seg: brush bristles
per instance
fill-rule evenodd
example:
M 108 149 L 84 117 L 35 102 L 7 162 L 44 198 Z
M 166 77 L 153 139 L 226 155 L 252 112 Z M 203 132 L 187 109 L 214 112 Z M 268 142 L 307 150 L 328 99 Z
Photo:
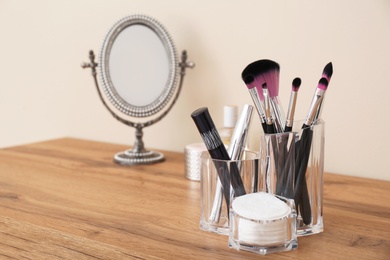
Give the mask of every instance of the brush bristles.
M 327 79 L 324 77 L 323 77 L 319 80 L 318 87 L 319 89 L 326 90 L 328 86 L 328 82 L 329 83 Z
M 244 78 L 243 76 L 243 79 L 246 85 L 248 85 L 254 82 L 254 78 L 253 75 L 248 75 Z
M 332 76 L 333 72 L 333 67 L 332 62 L 329 62 L 324 68 L 322 76 L 323 77 L 327 79 L 329 81 Z
M 301 79 L 298 77 L 294 79 L 292 83 L 292 91 L 297 92 L 298 92 L 299 89 L 301 84 Z
M 279 73 L 280 69 L 279 64 L 271 60 L 265 59 L 259 60 L 254 62 L 250 64 L 243 70 L 242 74 L 242 78 L 247 85 L 253 83 L 254 83 L 257 88 L 259 88 L 264 84 L 262 83 L 266 83 L 269 91 L 270 97 L 278 96 L 279 88 Z
M 242 77 L 245 78 L 247 74 L 248 75 L 251 74 L 255 76 L 259 74 L 264 73 L 275 70 L 279 70 L 280 69 L 279 64 L 271 60 L 266 59 L 262 59 L 254 62 L 250 64 L 244 69 L 242 73 Z

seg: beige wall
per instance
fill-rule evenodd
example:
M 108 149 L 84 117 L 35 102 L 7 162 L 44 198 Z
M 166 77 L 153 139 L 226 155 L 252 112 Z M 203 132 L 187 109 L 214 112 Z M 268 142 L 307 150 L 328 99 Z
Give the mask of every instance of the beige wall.
M 91 48 L 97 53 L 108 28 L 119 19 L 130 14 L 143 13 L 156 18 L 168 29 L 179 51 L 186 49 L 190 59 L 196 63 L 196 68 L 188 71 L 180 98 L 170 114 L 159 123 L 145 130 L 144 137 L 147 146 L 167 150 L 182 151 L 185 144 L 201 141 L 190 117 L 191 112 L 200 106 L 208 106 L 217 125 L 222 125 L 222 108 L 224 104 L 235 104 L 241 106 L 252 101 L 240 77 L 242 69 L 252 61 L 263 58 L 273 59 L 281 65 L 281 86 L 280 95 L 286 110 L 292 78 L 299 76 L 303 80 L 296 114 L 300 119 L 304 117 L 318 80 L 325 64 L 331 60 L 334 65 L 334 75 L 328 90 L 325 109 L 322 115 L 326 123 L 326 153 L 325 171 L 390 180 L 390 172 L 386 162 L 389 158 L 390 139 L 389 135 L 390 91 L 389 77 L 390 67 L 390 0 L 277 1 L 244 0 L 240 1 L 126 0 L 86 0 L 82 1 L 56 0 L 0 0 L 0 148 L 66 136 L 84 138 L 133 145 L 135 131 L 119 123 L 108 113 L 99 100 L 89 71 L 80 69 L 81 62 L 88 61 L 88 52 Z M 251 144 L 258 143 L 259 120 L 255 118 L 251 136 Z

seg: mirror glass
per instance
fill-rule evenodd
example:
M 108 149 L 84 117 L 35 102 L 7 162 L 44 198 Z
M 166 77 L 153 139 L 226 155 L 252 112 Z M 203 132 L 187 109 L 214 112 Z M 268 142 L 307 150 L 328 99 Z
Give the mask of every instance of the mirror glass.
M 165 48 L 157 34 L 149 28 L 139 24 L 126 27 L 117 37 L 112 46 L 109 61 L 109 69 L 112 82 L 118 95 L 126 102 L 135 106 L 145 106 L 149 105 L 161 95 L 167 83 L 169 74 L 169 60 Z
M 162 110 L 171 99 L 176 88 L 178 62 L 175 47 L 169 35 L 162 26 L 155 20 L 149 17 L 140 15 L 133 15 L 120 20 L 110 29 L 103 43 L 100 58 L 101 79 L 104 91 L 111 104 L 121 112 L 129 116 L 136 117 L 148 117 Z

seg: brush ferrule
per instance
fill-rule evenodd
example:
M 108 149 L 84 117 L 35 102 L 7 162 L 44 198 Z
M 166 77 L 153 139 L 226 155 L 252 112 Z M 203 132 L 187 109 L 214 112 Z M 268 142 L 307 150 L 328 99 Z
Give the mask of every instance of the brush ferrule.
M 270 101 L 268 91 L 267 89 L 263 89 L 264 103 L 265 116 L 267 125 L 272 125 L 273 123 L 272 115 L 271 112 Z
M 318 107 L 316 114 L 314 118 L 314 125 L 319 119 L 320 121 L 321 115 L 321 113 L 323 109 L 325 96 L 325 92 L 322 97 L 322 99 Z
M 261 100 L 260 96 L 257 90 L 257 88 L 252 88 L 248 90 L 251 96 L 252 100 L 254 103 L 256 109 L 259 115 L 261 122 L 261 123 L 265 123 L 265 114 L 263 104 Z
M 270 98 L 270 102 L 274 119 L 274 120 L 276 131 L 280 133 L 284 131 L 284 125 L 285 123 L 284 114 L 282 111 L 282 109 L 279 101 L 277 96 Z
M 319 88 L 317 88 L 312 100 L 309 110 L 309 112 L 307 116 L 305 121 L 305 125 L 309 126 L 312 125 L 313 121 L 314 121 L 318 110 L 322 100 L 325 90 L 323 90 Z
M 293 91 L 292 90 L 290 97 L 289 105 L 287 113 L 286 122 L 286 126 L 288 127 L 292 127 L 293 125 L 293 123 L 295 111 L 297 96 L 297 92 Z

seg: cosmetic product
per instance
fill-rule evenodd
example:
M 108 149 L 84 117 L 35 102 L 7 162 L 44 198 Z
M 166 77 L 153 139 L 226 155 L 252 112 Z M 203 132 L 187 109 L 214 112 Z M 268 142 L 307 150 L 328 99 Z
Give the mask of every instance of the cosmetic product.
M 253 106 L 249 105 L 250 104 L 245 104 L 242 109 L 242 111 L 240 115 L 240 117 L 234 129 L 233 133 L 231 137 L 230 144 L 227 151 L 232 161 L 233 160 L 239 160 L 243 151 L 245 147 L 249 129 L 251 119 L 253 110 Z
M 247 104 L 243 106 L 241 114 L 239 119 L 234 129 L 230 142 L 230 144 L 227 151 L 232 161 L 237 161 L 241 159 L 245 146 L 247 138 L 250 122 L 252 116 L 253 106 Z M 223 189 L 221 182 L 217 183 L 215 198 L 214 196 L 214 201 L 210 217 L 215 223 L 219 221 L 222 205 Z M 232 188 L 231 191 L 230 198 L 232 199 L 234 195 L 234 191 Z
M 229 235 L 229 216 L 230 204 L 227 204 L 225 199 L 221 198 L 220 204 L 216 203 L 216 199 L 215 196 L 218 195 L 221 190 L 219 184 L 220 175 L 226 174 L 226 170 L 233 167 L 237 167 L 243 183 L 245 191 L 251 192 L 252 190 L 255 177 L 258 173 L 260 167 L 261 159 L 260 153 L 255 151 L 243 150 L 240 160 L 222 160 L 212 159 L 207 152 L 202 154 L 201 159 L 201 171 L 200 192 L 201 198 L 200 202 L 201 213 L 199 226 L 201 230 L 225 235 Z M 225 196 L 225 191 L 222 195 Z
M 296 249 L 298 245 L 296 234 L 296 214 L 293 200 L 279 196 L 263 192 L 258 192 L 244 195 L 233 200 L 230 213 L 230 221 L 229 246 L 241 250 L 245 250 L 261 254 L 266 254 Z
M 310 154 L 313 132 L 311 128 L 313 122 L 317 113 L 319 105 L 326 90 L 328 85 L 328 82 L 326 78 L 321 78 L 319 82 L 311 103 L 308 114 L 304 123 L 302 127 L 302 135 L 300 139 L 299 148 L 296 157 L 296 165 L 295 176 L 296 180 L 295 185 L 294 198 L 296 206 L 299 207 L 300 212 L 304 223 L 309 225 L 311 221 L 311 209 L 310 202 L 308 199 L 308 194 L 306 180 L 306 171 Z
M 204 143 L 192 143 L 194 144 L 189 144 L 185 146 L 185 177 L 190 180 L 196 181 L 200 181 L 201 154 L 206 151 L 207 151 L 207 149 Z
M 307 115 L 306 120 L 302 128 L 309 127 L 311 126 L 314 120 L 318 110 L 319 106 L 326 91 L 328 86 L 328 81 L 326 78 L 322 77 L 319 82 L 315 92 L 310 106 L 309 111 Z
M 274 72 L 270 76 L 268 81 L 266 81 L 268 90 L 269 91 L 270 103 L 272 110 L 271 110 L 274 118 L 275 126 L 275 131 L 279 133 L 283 132 L 285 128 L 285 118 L 280 101 L 278 96 L 279 94 L 279 66 L 275 67 Z
M 191 116 L 202 138 L 211 157 L 211 158 L 221 160 L 230 160 L 228 153 L 221 139 L 213 121 L 210 115 L 207 107 L 202 107 L 192 112 Z M 237 165 L 233 165 L 230 169 L 225 169 L 224 171 L 220 171 L 221 175 L 219 176 L 223 189 L 225 198 L 227 201 L 227 205 L 229 205 L 230 191 L 230 183 L 233 189 L 236 196 L 240 196 L 246 193 L 241 179 Z M 219 165 L 215 165 L 215 167 L 219 168 Z M 222 164 L 222 167 L 225 167 L 224 164 Z
M 244 70 L 242 75 L 242 79 L 243 79 L 247 87 L 259 116 L 262 126 L 264 132 L 266 132 L 266 119 L 263 104 L 263 99 L 264 101 L 263 95 L 263 91 L 259 92 L 258 93 L 258 89 L 255 85 L 254 78 L 252 74 L 246 74 L 246 71 Z
M 225 105 L 223 109 L 223 127 L 217 129 L 220 135 L 222 142 L 228 147 L 235 127 L 237 122 L 238 114 L 238 107 L 233 105 Z
M 294 79 L 292 83 L 292 89 L 291 93 L 290 98 L 288 109 L 285 126 L 284 132 L 290 132 L 292 129 L 294 118 L 296 103 L 297 98 L 299 89 L 301 84 L 301 79 L 297 77 L 297 78 Z
M 328 83 L 329 83 L 333 73 L 333 67 L 332 62 L 329 62 L 324 68 L 323 70 L 322 77 L 326 79 L 327 79 Z M 322 98 L 322 100 L 319 105 L 314 121 L 315 121 L 319 120 L 321 116 L 321 112 L 322 112 L 325 95 Z
M 248 86 L 249 82 L 253 82 L 250 84 L 257 88 L 257 92 L 260 93 L 262 92 L 262 85 L 267 82 L 267 87 L 269 92 L 270 102 L 271 111 L 274 119 L 274 124 L 277 132 L 284 132 L 284 127 L 285 121 L 284 117 L 280 103 L 278 99 L 279 85 L 279 75 L 280 69 L 279 64 L 274 61 L 266 59 L 262 59 L 254 62 L 250 64 L 244 69 L 242 73 L 242 77 Z
M 266 119 L 267 132 L 268 134 L 272 134 L 276 132 L 276 131 L 273 118 L 272 117 L 271 111 L 269 94 L 267 86 L 267 83 L 263 83 L 262 85 L 264 100 L 264 104 Z

